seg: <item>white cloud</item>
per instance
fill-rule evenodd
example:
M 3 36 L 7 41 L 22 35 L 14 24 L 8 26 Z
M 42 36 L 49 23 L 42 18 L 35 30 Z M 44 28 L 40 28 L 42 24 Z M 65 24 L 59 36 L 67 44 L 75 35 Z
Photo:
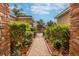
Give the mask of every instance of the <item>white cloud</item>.
M 50 5 L 52 9 L 53 10 L 58 13 L 59 13 L 69 6 L 69 4 L 64 3 L 66 4 L 62 3 L 53 3 L 55 4 L 50 4 Z
M 39 4 L 35 4 L 31 7 L 31 11 L 35 14 L 49 14 L 51 9 L 48 5 L 44 6 L 46 5 Z
M 64 4 L 60 3 L 62 4 L 53 4 L 57 7 L 64 8 Z
M 59 4 L 55 3 L 53 4 L 49 3 L 45 4 L 47 3 L 44 4 L 40 3 L 35 3 L 37 4 L 33 4 L 31 7 L 31 11 L 35 14 L 49 14 L 51 10 L 55 10 L 56 12 L 61 11 L 64 9 L 66 4 L 61 4 L 63 3 Z

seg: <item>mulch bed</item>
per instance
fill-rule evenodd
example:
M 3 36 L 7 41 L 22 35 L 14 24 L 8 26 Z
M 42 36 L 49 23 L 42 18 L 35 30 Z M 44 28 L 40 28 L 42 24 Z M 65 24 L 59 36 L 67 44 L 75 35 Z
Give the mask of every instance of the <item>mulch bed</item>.
M 54 48 L 52 45 L 52 43 L 48 40 L 46 40 L 49 50 L 49 52 L 50 52 L 52 56 L 60 56 L 58 55 L 62 56 L 61 51 L 58 51 L 55 49 Z
M 51 50 L 53 50 L 52 43 L 48 40 L 46 40 L 48 48 L 49 51 L 52 56 L 53 51 Z

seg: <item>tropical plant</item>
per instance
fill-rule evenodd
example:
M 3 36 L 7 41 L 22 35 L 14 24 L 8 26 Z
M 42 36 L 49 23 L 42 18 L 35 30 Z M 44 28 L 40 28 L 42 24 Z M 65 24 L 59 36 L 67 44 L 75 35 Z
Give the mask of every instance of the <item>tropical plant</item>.
M 56 40 L 55 40 L 53 44 L 54 48 L 58 50 L 60 50 L 61 46 L 62 46 L 60 41 Z
M 11 33 L 11 55 L 20 55 L 20 49 L 23 48 L 28 48 L 30 45 L 32 41 L 32 34 L 33 36 L 31 29 L 30 24 L 25 24 L 20 22 L 14 21 L 10 23 L 10 26 L 9 24 L 11 31 L 10 29 Z
M 38 22 L 37 20 L 37 27 L 39 27 L 39 28 L 44 26 L 44 23 L 42 19 L 41 18 Z
M 11 10 L 14 16 L 17 16 L 26 15 L 23 13 L 23 9 L 19 7 L 15 4 L 14 3 L 14 8 Z
M 19 7 L 15 4 L 14 3 L 14 7 L 11 11 L 12 13 L 16 18 L 17 21 L 19 19 L 16 17 L 21 16 L 25 16 L 24 12 L 23 14 L 23 9 Z
M 38 32 L 41 32 L 43 30 L 44 24 L 43 20 L 41 18 L 38 22 L 37 20 L 37 28 Z
M 50 20 L 51 21 L 47 22 L 47 26 L 50 26 L 54 24 L 54 22 Z
M 44 34 L 45 38 L 49 40 L 49 42 L 50 40 L 53 45 L 52 46 L 57 49 L 59 49 L 63 48 L 61 49 L 65 51 L 69 49 L 69 44 L 70 34 L 69 27 L 67 25 L 63 25 L 53 24 L 51 26 L 47 26 L 44 31 Z

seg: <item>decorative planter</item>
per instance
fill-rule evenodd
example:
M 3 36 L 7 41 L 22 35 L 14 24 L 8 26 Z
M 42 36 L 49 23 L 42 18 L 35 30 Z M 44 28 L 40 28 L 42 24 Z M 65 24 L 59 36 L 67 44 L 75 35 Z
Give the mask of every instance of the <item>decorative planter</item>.
M 21 50 L 20 51 L 22 56 L 26 56 L 28 49 L 29 48 L 21 48 Z

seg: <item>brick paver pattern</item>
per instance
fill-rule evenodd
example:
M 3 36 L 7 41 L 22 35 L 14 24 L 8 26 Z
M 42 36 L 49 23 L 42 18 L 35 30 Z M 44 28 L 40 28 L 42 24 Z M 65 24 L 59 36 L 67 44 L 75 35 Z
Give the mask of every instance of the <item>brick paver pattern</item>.
M 33 41 L 32 45 L 29 52 L 28 56 L 50 56 L 50 54 L 48 50 L 47 46 L 45 42 L 45 40 L 42 33 L 37 33 L 37 34 L 34 40 Z

